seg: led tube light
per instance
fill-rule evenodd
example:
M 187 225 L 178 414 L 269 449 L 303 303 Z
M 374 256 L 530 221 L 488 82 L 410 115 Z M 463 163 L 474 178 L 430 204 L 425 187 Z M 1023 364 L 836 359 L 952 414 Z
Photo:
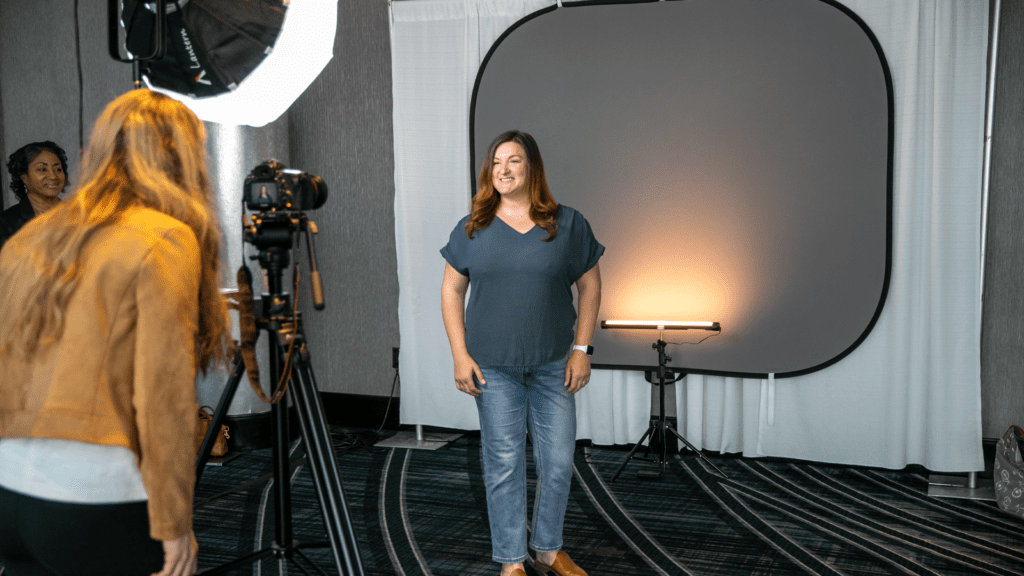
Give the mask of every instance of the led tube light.
M 652 320 L 604 320 L 600 322 L 602 329 L 616 328 L 621 329 L 642 329 L 673 330 L 701 329 L 705 330 L 720 331 L 720 323 L 716 321 L 674 321 Z

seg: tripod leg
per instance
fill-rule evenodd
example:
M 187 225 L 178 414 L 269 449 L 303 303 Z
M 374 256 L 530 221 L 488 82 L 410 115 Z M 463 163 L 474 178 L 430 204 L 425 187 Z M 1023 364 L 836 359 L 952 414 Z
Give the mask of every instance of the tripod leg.
M 310 560 L 306 555 L 302 553 L 301 549 L 295 549 L 294 551 L 297 556 L 303 559 L 307 563 L 314 568 L 317 572 L 323 576 L 330 576 L 315 563 Z M 295 564 L 303 573 L 311 576 L 309 571 L 305 570 L 296 560 Z
M 666 427 L 666 428 L 688 447 L 698 456 L 706 462 L 720 474 L 727 479 L 729 477 L 709 459 L 700 451 L 696 448 L 677 431 L 675 429 Z
M 303 443 L 308 453 L 315 488 L 321 505 L 321 509 L 338 570 L 343 575 L 364 575 L 363 568 L 358 553 L 355 535 L 343 490 L 341 478 L 327 423 L 311 369 L 304 361 L 302 366 L 295 368 L 298 378 L 293 381 L 289 388 L 300 419 Z
M 241 353 L 236 351 L 235 360 L 231 374 L 223 391 L 197 456 L 195 475 L 195 483 L 198 485 L 225 416 L 228 407 L 236 392 L 245 368 Z
M 293 546 L 292 518 L 290 493 L 289 432 L 288 414 L 286 403 L 282 401 L 272 405 L 272 433 L 273 441 L 271 458 L 274 474 L 274 479 L 275 543 L 286 548 Z
M 633 447 L 627 455 L 622 461 L 616 472 L 612 476 L 610 480 L 613 483 L 645 440 L 653 433 L 655 428 L 652 424 L 640 439 Z
M 275 550 L 268 548 L 245 556 L 213 568 L 198 571 L 196 574 L 203 576 L 213 576 L 230 572 L 239 567 L 252 564 L 275 554 Z

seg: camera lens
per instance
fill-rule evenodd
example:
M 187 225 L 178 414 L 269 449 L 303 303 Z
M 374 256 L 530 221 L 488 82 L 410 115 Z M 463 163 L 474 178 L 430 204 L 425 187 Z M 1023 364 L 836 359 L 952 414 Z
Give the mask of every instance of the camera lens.
M 303 188 L 304 204 L 303 209 L 317 209 L 324 205 L 328 196 L 328 188 L 324 180 L 320 177 L 316 175 L 308 175 L 300 182 Z

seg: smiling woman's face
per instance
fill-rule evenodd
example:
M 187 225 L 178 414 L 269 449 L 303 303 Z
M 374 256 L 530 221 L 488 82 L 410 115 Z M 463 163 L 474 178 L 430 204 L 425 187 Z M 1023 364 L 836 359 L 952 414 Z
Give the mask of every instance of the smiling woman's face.
M 495 190 L 503 196 L 513 194 L 525 189 L 527 177 L 527 167 L 525 150 L 518 143 L 509 141 L 499 145 L 495 152 L 492 168 L 492 179 Z
M 43 150 L 30 162 L 26 173 L 21 175 L 22 182 L 26 185 L 27 193 L 30 198 L 43 199 L 54 199 L 63 191 L 66 183 L 66 177 L 59 158 L 50 151 Z

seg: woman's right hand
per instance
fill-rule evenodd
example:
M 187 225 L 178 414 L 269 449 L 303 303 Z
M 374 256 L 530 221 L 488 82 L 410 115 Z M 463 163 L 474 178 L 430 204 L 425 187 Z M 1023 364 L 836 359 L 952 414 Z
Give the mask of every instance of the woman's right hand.
M 152 576 L 192 576 L 197 571 L 197 544 L 191 531 L 173 540 L 162 541 L 164 553 L 164 565 L 161 571 Z
M 477 363 L 467 354 L 455 358 L 454 363 L 454 374 L 457 388 L 461 391 L 474 397 L 481 395 L 481 390 L 475 385 L 474 376 L 482 385 L 486 384 L 481 371 Z
M 472 396 L 479 396 L 481 392 L 474 381 L 474 377 L 482 384 L 486 384 L 480 368 L 467 352 L 465 338 L 464 314 L 465 310 L 465 297 L 469 284 L 469 278 L 455 270 L 450 263 L 446 263 L 442 288 L 442 316 L 452 350 L 454 365 L 454 376 L 457 388 L 461 391 Z

